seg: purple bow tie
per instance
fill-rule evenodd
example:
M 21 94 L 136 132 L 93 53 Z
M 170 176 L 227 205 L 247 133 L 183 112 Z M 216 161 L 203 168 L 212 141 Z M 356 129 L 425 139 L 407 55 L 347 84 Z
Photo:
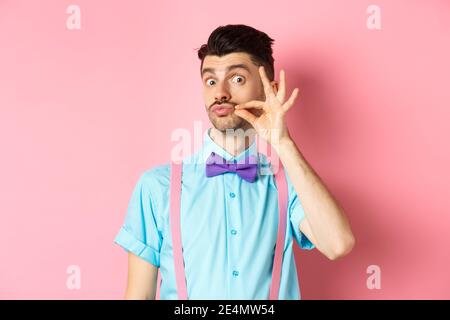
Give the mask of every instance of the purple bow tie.
M 255 156 L 251 155 L 245 158 L 243 163 L 228 162 L 220 156 L 212 152 L 208 158 L 206 162 L 206 176 L 210 177 L 222 174 L 226 172 L 234 172 L 238 174 L 241 178 L 251 183 L 255 181 L 257 174 L 257 162 Z

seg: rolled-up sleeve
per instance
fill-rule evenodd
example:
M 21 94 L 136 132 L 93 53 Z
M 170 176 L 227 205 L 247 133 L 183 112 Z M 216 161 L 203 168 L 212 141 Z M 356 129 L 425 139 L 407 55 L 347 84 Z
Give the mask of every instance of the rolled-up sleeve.
M 305 217 L 303 207 L 299 198 L 286 172 L 286 177 L 288 186 L 289 198 L 288 209 L 292 231 L 297 242 L 301 249 L 311 250 L 315 248 L 314 244 L 301 232 L 299 227 L 300 223 Z
M 114 242 L 124 248 L 127 252 L 131 252 L 146 261 L 158 267 L 160 266 L 160 253 L 162 241 L 162 237 L 157 222 L 157 213 L 155 209 L 156 205 L 152 196 L 152 192 L 157 192 L 157 190 L 153 190 L 152 177 L 151 172 L 145 172 L 139 179 L 132 193 L 125 218 L 124 222 L 114 240 Z

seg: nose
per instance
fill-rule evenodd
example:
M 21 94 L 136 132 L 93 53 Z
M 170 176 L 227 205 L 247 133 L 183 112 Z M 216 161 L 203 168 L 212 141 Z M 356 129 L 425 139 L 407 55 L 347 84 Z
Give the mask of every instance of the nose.
M 214 96 L 216 101 L 222 101 L 222 100 L 226 101 L 230 100 L 230 95 L 228 89 L 227 89 L 225 84 L 219 84 L 215 87 L 217 88 Z

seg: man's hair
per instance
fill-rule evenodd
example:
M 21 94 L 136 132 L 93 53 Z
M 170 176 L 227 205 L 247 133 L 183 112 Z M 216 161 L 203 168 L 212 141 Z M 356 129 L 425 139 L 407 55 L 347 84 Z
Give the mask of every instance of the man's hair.
M 202 45 L 198 50 L 198 56 L 201 61 L 200 72 L 202 69 L 204 58 L 208 55 L 216 55 L 220 57 L 227 54 L 241 52 L 249 54 L 253 63 L 258 66 L 263 65 L 270 81 L 274 81 L 274 60 L 272 56 L 273 51 L 272 46 L 273 40 L 265 33 L 246 25 L 240 24 L 232 25 L 228 25 L 219 27 L 214 30 L 209 37 L 207 43 Z

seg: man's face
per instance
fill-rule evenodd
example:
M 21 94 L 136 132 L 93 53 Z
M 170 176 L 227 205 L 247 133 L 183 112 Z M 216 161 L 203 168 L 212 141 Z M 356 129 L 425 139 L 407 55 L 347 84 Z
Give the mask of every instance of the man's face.
M 202 75 L 203 92 L 206 110 L 209 118 L 215 128 L 223 132 L 227 129 L 236 129 L 241 128 L 245 130 L 252 127 L 247 121 L 234 114 L 234 106 L 243 103 L 253 100 L 265 100 L 264 90 L 257 66 L 251 61 L 250 56 L 246 53 L 231 53 L 221 57 L 208 55 L 204 58 L 201 77 Z M 248 110 L 258 116 L 259 110 Z

